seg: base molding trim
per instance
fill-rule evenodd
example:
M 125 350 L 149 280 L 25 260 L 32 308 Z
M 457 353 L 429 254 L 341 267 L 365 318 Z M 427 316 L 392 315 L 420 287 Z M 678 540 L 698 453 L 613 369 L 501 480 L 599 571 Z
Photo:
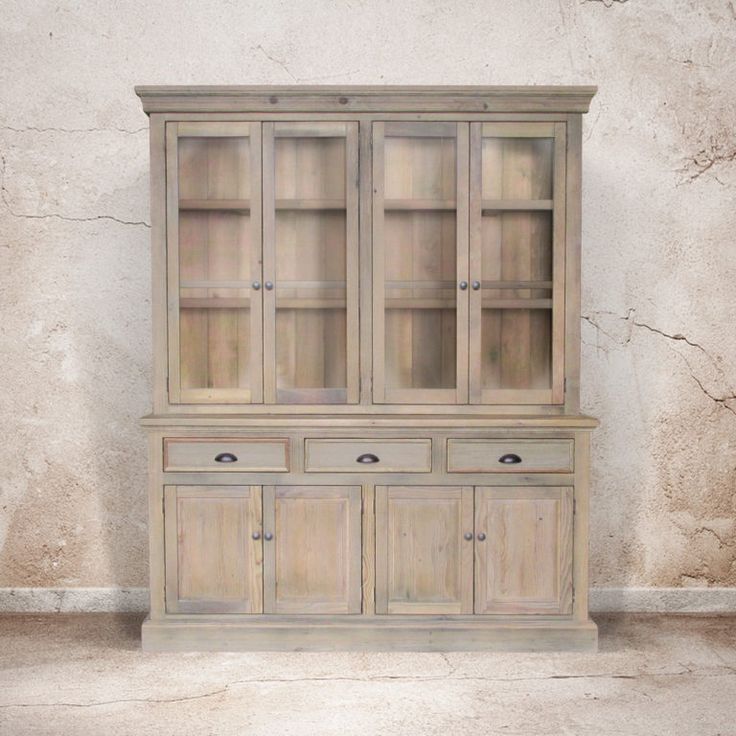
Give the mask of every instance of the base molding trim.
M 593 588 L 590 592 L 590 611 L 595 612 L 681 613 L 732 614 L 736 614 L 736 588 L 717 587 L 707 588 L 658 588 L 629 587 L 625 588 Z
M 494 622 L 433 620 L 420 621 L 410 616 L 399 622 L 378 616 L 368 619 L 355 616 L 355 622 L 338 621 L 333 616 L 329 622 L 310 621 L 284 616 L 284 620 L 240 620 L 229 622 L 220 617 L 213 621 L 199 620 L 193 617 L 157 620 L 145 619 L 142 629 L 142 648 L 146 651 L 401 651 L 445 652 L 456 651 L 597 651 L 598 629 L 592 621 Z
M 0 613 L 26 613 L 147 612 L 149 608 L 149 594 L 147 588 L 137 587 L 126 588 L 110 587 L 86 588 L 37 588 L 0 588 Z M 710 614 L 736 614 L 736 588 L 655 588 L 632 587 L 628 588 L 593 588 L 590 592 L 590 611 L 597 612 L 705 613 Z
M 0 588 L 0 613 L 40 613 L 147 612 L 149 608 L 149 588 L 135 588 L 101 587 L 99 588 Z

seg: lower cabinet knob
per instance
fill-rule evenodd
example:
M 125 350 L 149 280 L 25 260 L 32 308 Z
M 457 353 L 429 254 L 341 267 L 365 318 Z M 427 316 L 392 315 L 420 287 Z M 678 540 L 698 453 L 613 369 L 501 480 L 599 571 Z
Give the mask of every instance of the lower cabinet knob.
M 486 534 L 482 532 L 481 532 L 477 535 L 477 539 L 482 542 L 483 541 L 486 539 Z
M 472 540 L 473 538 L 473 534 L 469 532 L 466 532 L 464 535 L 464 539 L 468 541 Z
M 268 532 L 264 534 L 264 539 L 267 541 L 269 541 L 273 539 L 273 534 L 269 532 Z
M 252 539 L 255 540 L 259 540 L 261 535 L 260 536 L 260 532 L 256 531 L 252 533 Z

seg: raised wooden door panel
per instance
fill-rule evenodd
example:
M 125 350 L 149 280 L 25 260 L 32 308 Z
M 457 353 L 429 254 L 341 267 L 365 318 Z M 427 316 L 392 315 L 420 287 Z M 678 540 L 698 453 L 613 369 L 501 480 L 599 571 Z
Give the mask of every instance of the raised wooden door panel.
M 358 269 L 358 122 L 271 123 L 263 123 L 264 265 L 265 293 L 264 297 L 265 399 L 266 403 L 357 403 L 359 396 Z
M 164 497 L 166 592 L 166 610 L 170 613 L 259 613 L 263 610 L 262 597 L 261 488 L 257 487 L 166 486 Z
M 521 404 L 561 404 L 564 400 L 564 316 L 566 141 L 566 123 L 538 122 L 471 123 L 470 168 L 470 403 Z
M 441 487 L 392 486 L 376 488 L 376 614 L 472 614 L 473 608 L 473 487 Z
M 373 127 L 373 396 L 375 403 L 466 403 L 468 395 L 467 370 L 468 308 L 467 285 L 468 233 L 468 124 L 449 122 L 374 122 Z
M 477 487 L 475 499 L 475 614 L 570 614 L 572 610 L 573 492 L 572 487 Z
M 259 123 L 190 122 L 168 122 L 166 127 L 169 384 L 170 403 L 257 403 L 262 401 L 261 215 L 261 139 Z
M 361 606 L 361 486 L 264 486 L 264 557 L 265 571 L 264 594 L 266 613 L 312 614 L 339 614 L 360 613 Z

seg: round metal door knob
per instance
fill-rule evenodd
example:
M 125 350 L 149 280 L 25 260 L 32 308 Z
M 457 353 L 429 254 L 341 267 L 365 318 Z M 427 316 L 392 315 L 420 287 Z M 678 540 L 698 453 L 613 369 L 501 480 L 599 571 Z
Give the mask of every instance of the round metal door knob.
M 274 288 L 274 284 L 270 281 L 266 281 L 264 285 L 265 289 L 269 291 L 273 289 Z
M 472 282 L 472 289 L 477 291 L 480 290 L 481 286 L 481 282 L 476 280 Z
M 467 290 L 468 286 L 468 282 L 466 281 L 461 281 L 459 284 L 460 291 L 461 290 Z
M 257 280 L 252 283 L 252 288 L 256 291 L 260 290 L 261 286 L 261 283 Z
M 482 532 L 477 535 L 477 539 L 482 542 L 483 541 L 486 539 L 486 534 Z
M 266 534 L 265 532 L 264 539 L 267 541 L 271 541 L 273 538 L 273 534 L 269 532 L 267 532 Z
M 464 539 L 467 541 L 471 541 L 473 538 L 473 534 L 469 532 L 466 532 L 464 535 Z
M 258 531 L 252 533 L 252 539 L 255 540 L 259 540 L 261 535 L 260 534 Z

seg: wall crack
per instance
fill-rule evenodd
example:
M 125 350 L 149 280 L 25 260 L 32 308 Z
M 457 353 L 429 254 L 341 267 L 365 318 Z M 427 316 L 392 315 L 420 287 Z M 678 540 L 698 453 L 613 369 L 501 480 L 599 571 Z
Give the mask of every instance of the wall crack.
M 736 146 L 732 149 L 724 151 L 720 151 L 715 146 L 709 150 L 704 148 L 693 156 L 689 157 L 685 166 L 676 172 L 687 176 L 678 184 L 688 184 L 695 181 L 718 165 L 727 164 L 736 162 Z M 692 166 L 695 170 L 688 174 Z M 722 181 L 715 177 L 718 182 L 723 185 Z
M 0 127 L 0 130 L 18 133 L 27 133 L 31 132 L 40 133 L 52 133 L 56 132 L 72 134 L 81 133 L 114 132 L 131 135 L 135 135 L 149 130 L 148 126 L 144 126 L 134 129 L 130 129 L 115 127 L 70 128 L 54 127 L 41 127 L 31 126 L 17 127 L 5 125 Z
M 150 223 L 143 221 L 129 221 L 110 215 L 98 215 L 83 217 L 78 217 L 63 215 L 58 213 L 38 214 L 31 214 L 16 212 L 11 205 L 8 191 L 5 184 L 6 166 L 6 161 L 5 157 L 0 157 L 0 197 L 5 208 L 10 215 L 15 218 L 36 220 L 55 219 L 71 222 L 89 222 L 102 220 L 106 220 L 118 223 L 123 225 L 151 227 Z
M 597 313 L 609 315 L 627 323 L 632 328 L 640 328 L 673 342 L 683 343 L 697 350 L 704 355 L 721 378 L 725 381 L 725 374 L 718 360 L 700 344 L 680 333 L 669 333 L 639 320 L 635 319 L 636 309 L 631 307 L 623 317 L 612 312 L 601 311 Z M 733 389 L 729 389 L 730 392 L 718 395 L 707 389 L 702 380 L 697 377 L 690 363 L 682 353 L 675 351 L 685 362 L 692 378 L 704 395 L 717 404 L 736 416 L 736 409 L 728 403 L 736 400 L 736 393 Z M 625 337 L 615 335 L 605 330 L 592 315 L 581 315 L 581 318 L 593 326 L 596 330 L 597 336 L 601 333 L 620 346 L 625 347 L 631 342 L 633 329 L 629 329 Z M 607 350 L 596 343 L 596 349 Z
M 615 4 L 625 4 L 629 0 L 581 0 L 580 4 L 595 3 L 603 4 L 606 8 L 610 8 Z

